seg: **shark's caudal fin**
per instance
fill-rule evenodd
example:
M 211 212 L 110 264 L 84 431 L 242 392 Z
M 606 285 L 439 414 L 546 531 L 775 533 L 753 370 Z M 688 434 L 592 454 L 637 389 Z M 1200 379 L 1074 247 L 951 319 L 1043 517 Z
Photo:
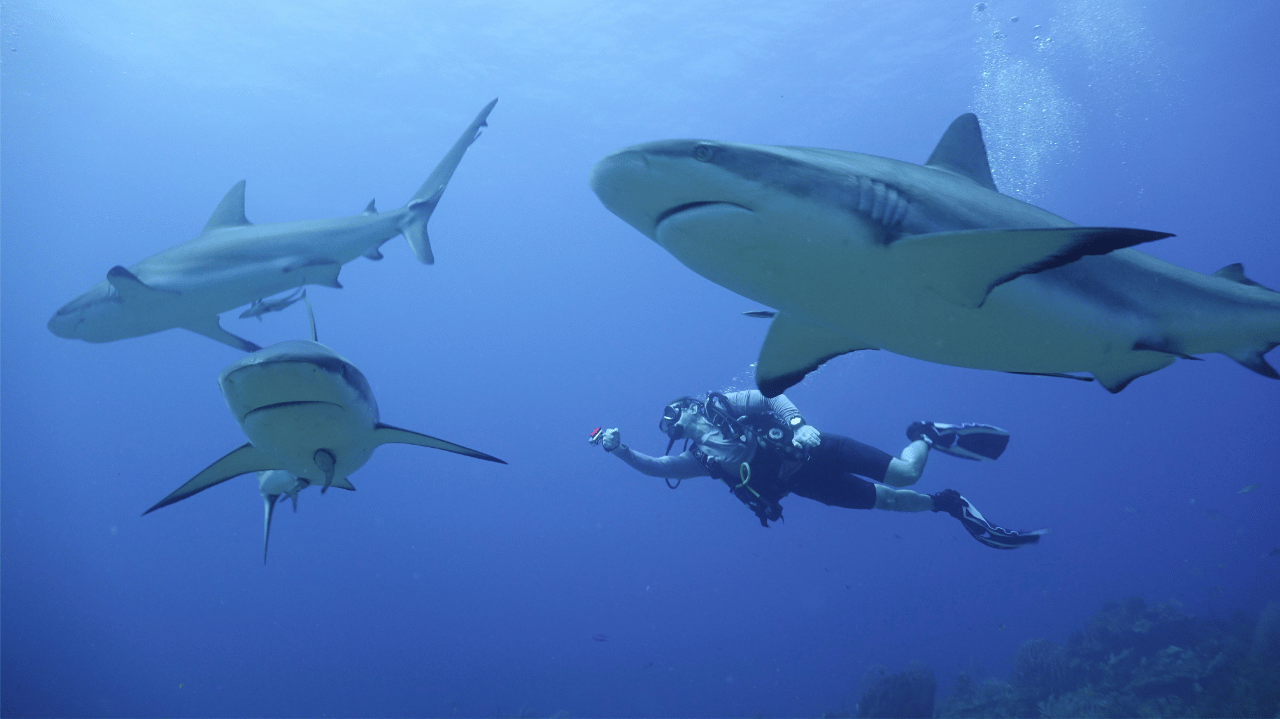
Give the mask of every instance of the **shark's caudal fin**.
M 276 463 L 250 443 L 246 443 L 215 462 L 161 500 L 142 514 L 146 514 L 184 499 L 235 477 L 252 472 L 265 470 L 278 469 Z
M 772 320 L 758 359 L 756 370 L 756 382 L 759 389 L 766 397 L 775 397 L 802 380 L 806 375 L 834 357 L 851 352 L 866 349 L 877 349 L 817 326 L 780 311 Z
M 375 437 L 379 444 L 406 444 L 439 449 L 483 460 L 505 464 L 505 461 L 487 454 L 427 435 L 387 425 L 379 422 L 375 429 Z
M 991 229 L 939 232 L 912 236 L 896 241 L 888 250 L 903 276 L 919 276 L 924 285 L 952 303 L 967 308 L 981 307 L 990 291 L 997 286 L 1023 275 L 1036 273 L 1062 266 L 1089 255 L 1101 255 L 1119 249 L 1172 236 L 1168 233 L 1126 228 L 1068 227 L 1033 229 Z
M 449 181 L 469 146 L 480 136 L 480 128 L 487 126 L 487 117 L 497 103 L 496 98 L 484 107 L 447 153 L 407 205 L 411 212 L 401 228 L 406 239 L 419 261 L 425 264 L 432 264 L 434 259 L 427 232 L 427 224 Z

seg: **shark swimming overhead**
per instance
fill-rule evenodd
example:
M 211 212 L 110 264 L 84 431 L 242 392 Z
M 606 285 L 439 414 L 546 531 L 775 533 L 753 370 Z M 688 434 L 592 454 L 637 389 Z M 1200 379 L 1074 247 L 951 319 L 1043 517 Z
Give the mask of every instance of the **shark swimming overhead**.
M 108 271 L 106 279 L 57 311 L 47 325 L 55 335 L 98 343 L 137 337 L 180 326 L 245 351 L 257 351 L 259 346 L 224 330 L 219 323 L 219 313 L 311 283 L 340 289 L 338 275 L 343 265 L 357 258 L 381 259 L 380 245 L 402 233 L 419 261 L 428 265 L 434 262 L 426 225 L 468 147 L 478 138 L 497 99 L 484 107 L 405 206 L 379 214 L 372 200 L 361 214 L 342 218 L 255 225 L 246 219 L 244 207 L 245 181 L 237 182 L 223 198 L 199 235 L 126 268 L 118 265 Z
M 831 358 L 861 349 L 882 349 L 939 364 L 1020 373 L 1095 379 L 1116 393 L 1132 380 L 1198 354 L 1220 352 L 1265 377 L 1280 378 L 1263 356 L 1280 342 L 1280 295 L 1246 278 L 1238 263 L 1207 276 L 1146 255 L 1131 246 L 1171 236 L 1165 233 L 1112 227 L 1081 227 L 1047 211 L 999 193 L 994 185 L 977 117 L 966 113 L 952 123 L 924 166 L 845 151 L 690 140 L 659 141 L 626 148 L 597 162 L 589 183 L 605 206 L 696 272 L 722 286 L 776 310 L 756 367 L 757 386 L 768 396 L 776 396 Z
M 369 382 L 355 366 L 324 345 L 312 340 L 291 340 L 251 353 L 223 369 L 218 382 L 232 413 L 250 441 L 221 458 L 147 510 L 144 515 L 243 474 L 259 472 L 260 491 L 265 502 L 264 561 L 275 502 L 283 494 L 296 501 L 297 492 L 311 485 L 320 485 L 323 493 L 331 486 L 354 491 L 347 477 L 364 465 L 379 445 L 394 443 L 429 447 L 505 464 L 498 458 L 441 439 L 383 424 Z

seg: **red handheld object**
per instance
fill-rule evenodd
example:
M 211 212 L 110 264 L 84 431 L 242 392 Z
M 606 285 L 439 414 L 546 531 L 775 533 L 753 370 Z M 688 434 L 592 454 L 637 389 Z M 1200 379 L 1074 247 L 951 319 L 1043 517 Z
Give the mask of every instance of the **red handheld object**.
M 589 441 L 592 444 L 596 444 L 600 442 L 602 437 L 603 431 L 602 427 L 598 426 L 591 431 Z

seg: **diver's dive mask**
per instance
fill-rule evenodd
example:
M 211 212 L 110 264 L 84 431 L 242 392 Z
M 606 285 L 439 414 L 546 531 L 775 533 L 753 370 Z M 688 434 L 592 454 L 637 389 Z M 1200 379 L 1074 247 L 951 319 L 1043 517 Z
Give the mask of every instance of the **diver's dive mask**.
M 685 410 L 690 408 L 695 412 L 700 411 L 702 402 L 694 398 L 685 396 L 673 401 L 666 406 L 659 424 L 659 429 L 670 438 L 667 450 L 668 454 L 676 441 L 683 437 L 684 427 L 679 422 Z

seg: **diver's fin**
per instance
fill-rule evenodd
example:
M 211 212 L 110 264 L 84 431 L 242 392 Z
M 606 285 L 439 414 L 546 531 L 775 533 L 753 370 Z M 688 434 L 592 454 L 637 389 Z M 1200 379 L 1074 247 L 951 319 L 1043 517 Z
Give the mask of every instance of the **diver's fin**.
M 980 461 L 993 461 L 999 458 L 1009 443 L 1009 432 L 990 425 L 972 423 L 956 425 L 926 422 L 914 422 L 907 430 L 907 437 L 912 440 L 922 439 L 928 443 L 931 448 L 957 457 Z
M 185 329 L 205 336 L 237 349 L 247 352 L 255 352 L 263 348 L 258 345 L 233 334 L 220 327 L 218 315 L 212 315 L 180 325 Z
M 250 472 L 278 469 L 277 463 L 250 443 L 246 443 L 215 462 L 143 513 L 146 514 L 184 499 L 225 481 Z
M 264 536 L 263 555 L 264 565 L 266 564 L 268 548 L 270 529 L 276 503 L 280 496 L 279 494 L 263 495 L 265 508 L 264 515 Z M 294 510 L 296 513 L 296 492 L 294 496 Z
M 940 168 L 967 178 L 988 189 L 998 192 L 993 180 L 986 149 L 978 119 L 973 113 L 965 113 L 954 120 L 944 134 L 926 162 L 925 166 Z
M 395 427 L 382 423 L 378 423 L 375 428 L 375 437 L 379 445 L 392 443 L 413 445 L 444 450 L 483 460 L 505 464 L 503 460 L 475 450 L 427 435 Z
M 836 356 L 864 349 L 878 349 L 845 337 L 780 311 L 772 320 L 758 359 L 755 376 L 758 388 L 767 397 L 775 397 L 799 382 L 809 373 Z
M 992 229 L 940 232 L 911 236 L 895 241 L 889 248 L 889 255 L 896 263 L 895 271 L 906 277 L 919 277 L 922 284 L 950 302 L 965 308 L 980 308 L 990 291 L 999 285 L 1026 274 L 1031 274 L 1062 266 L 1088 255 L 1100 255 L 1119 249 L 1168 237 L 1169 233 L 1124 228 L 1069 227 L 1034 229 Z
M 959 519 L 966 529 L 977 541 L 993 548 L 1010 550 L 1038 542 L 1042 536 L 1048 533 L 1047 529 L 1031 531 L 1020 531 L 1008 530 L 991 523 L 965 498 L 961 497 L 963 505 Z

